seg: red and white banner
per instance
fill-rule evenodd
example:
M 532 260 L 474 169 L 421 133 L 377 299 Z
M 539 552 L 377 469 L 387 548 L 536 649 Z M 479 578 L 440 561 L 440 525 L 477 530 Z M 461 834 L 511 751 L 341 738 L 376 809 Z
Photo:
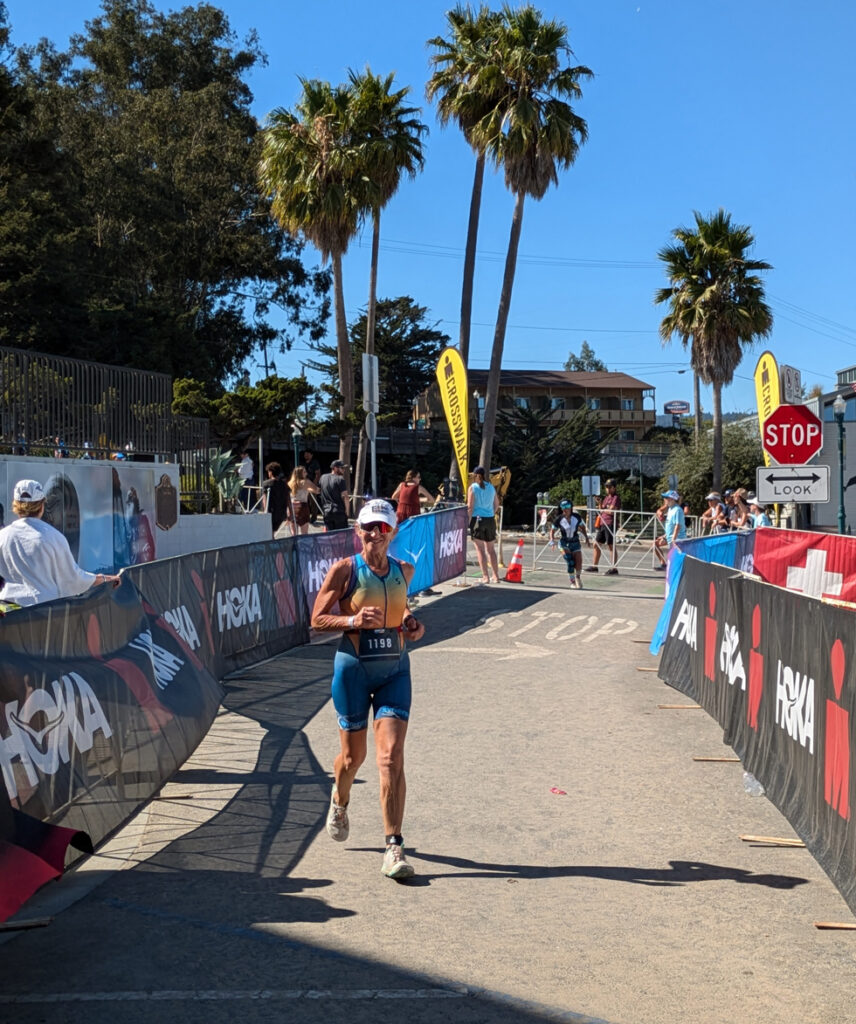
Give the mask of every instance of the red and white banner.
M 754 572 L 764 581 L 808 596 L 856 603 L 856 538 L 834 534 L 824 534 L 767 528 L 759 528 L 755 534 L 754 557 Z

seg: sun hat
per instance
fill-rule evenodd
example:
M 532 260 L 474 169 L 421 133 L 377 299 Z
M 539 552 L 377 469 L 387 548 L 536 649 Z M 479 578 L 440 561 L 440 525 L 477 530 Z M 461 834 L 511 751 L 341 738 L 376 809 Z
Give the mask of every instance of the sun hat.
M 342 460 L 336 459 L 331 462 L 331 469 L 336 468 L 344 468 L 345 464 Z
M 476 466 L 473 471 L 473 475 L 479 475 L 486 476 L 485 468 L 482 466 Z
M 661 496 L 675 501 L 680 501 L 680 497 L 679 493 L 675 490 L 670 490 L 666 492 L 662 492 Z
M 746 499 L 746 503 L 750 505 L 756 505 L 760 506 L 757 496 L 753 493 L 747 495 Z
M 734 493 L 733 489 L 727 489 L 723 492 L 725 497 L 728 497 L 733 495 Z
M 24 479 L 17 482 L 14 488 L 13 497 L 13 501 L 30 502 L 37 502 L 45 500 L 45 493 L 43 487 L 38 481 L 31 479 Z
M 612 478 L 610 478 L 605 481 L 604 487 L 608 487 L 613 486 L 613 487 L 617 486 L 616 481 Z
M 721 501 L 721 496 L 719 492 L 713 491 L 706 495 L 705 500 L 710 501 L 714 500 L 717 501 Z
M 572 502 L 567 499 L 562 499 L 559 504 L 561 508 L 566 509 L 572 508 Z
M 363 526 L 380 522 L 386 524 L 392 528 L 397 527 L 397 520 L 396 513 L 391 504 L 383 499 L 370 499 L 361 509 L 357 519 L 358 525 Z

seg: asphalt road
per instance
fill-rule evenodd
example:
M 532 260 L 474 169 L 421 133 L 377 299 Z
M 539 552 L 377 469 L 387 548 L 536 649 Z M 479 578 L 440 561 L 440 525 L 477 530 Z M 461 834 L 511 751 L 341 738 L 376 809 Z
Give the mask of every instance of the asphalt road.
M 289 653 L 228 681 L 225 707 L 207 740 L 164 792 L 179 799 L 155 800 L 104 852 L 32 901 L 22 916 L 56 915 L 48 927 L 19 933 L 2 945 L 1 1022 L 114 1022 L 376 1021 L 385 1015 L 417 1024 L 599 1020 L 617 1024 L 736 1024 L 746 1022 L 852 1022 L 856 1003 L 855 932 L 817 931 L 815 920 L 851 921 L 853 916 L 806 850 L 741 843 L 740 834 L 794 835 L 771 804 L 743 793 L 740 764 L 692 761 L 693 755 L 728 756 L 717 725 L 700 710 L 665 710 L 656 705 L 690 703 L 658 681 L 646 644 L 659 611 L 662 578 L 587 578 L 584 592 L 543 584 L 540 572 L 521 586 L 451 587 L 419 609 L 429 632 L 413 650 L 414 706 L 407 747 L 408 807 L 403 835 L 418 875 L 405 885 L 381 877 L 382 833 L 372 749 L 352 797 L 350 840 L 336 845 L 323 830 L 337 737 L 328 691 L 334 644 L 316 645 Z

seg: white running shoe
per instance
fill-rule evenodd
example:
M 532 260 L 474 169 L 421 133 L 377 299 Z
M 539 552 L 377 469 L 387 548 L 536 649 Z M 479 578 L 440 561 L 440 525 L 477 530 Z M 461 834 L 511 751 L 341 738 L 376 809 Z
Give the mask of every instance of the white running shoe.
M 326 821 L 326 829 L 330 837 L 337 842 L 342 842 L 348 839 L 349 833 L 349 821 L 347 811 L 347 805 L 342 806 L 335 802 L 335 789 L 331 795 L 330 805 Z
M 407 861 L 404 853 L 403 846 L 396 844 L 391 844 L 386 847 L 382 865 L 382 874 L 396 880 L 400 880 L 412 877 L 415 872 L 411 864 Z

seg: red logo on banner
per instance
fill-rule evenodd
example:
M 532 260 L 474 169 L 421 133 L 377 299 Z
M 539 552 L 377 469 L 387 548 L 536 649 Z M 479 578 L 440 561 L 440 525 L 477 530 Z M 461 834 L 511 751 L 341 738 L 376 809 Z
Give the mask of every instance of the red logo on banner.
M 761 613 L 759 605 L 755 605 L 752 615 L 752 647 L 749 654 L 749 668 L 747 718 L 749 726 L 756 732 L 758 728 L 758 713 L 762 696 L 763 686 L 764 656 L 760 653 L 761 633 Z
M 715 679 L 715 673 L 717 638 L 717 622 L 715 617 L 716 607 L 716 591 L 714 583 L 710 581 L 708 596 L 708 607 L 709 615 L 705 617 L 704 636 L 704 676 L 713 683 Z
M 846 820 L 850 818 L 849 791 L 850 757 L 849 738 L 849 715 L 846 709 L 829 698 L 826 703 L 826 724 L 824 766 L 824 797 L 827 803 L 835 809 L 840 816 Z M 836 699 L 840 699 L 844 681 L 845 657 L 841 639 L 836 639 L 831 650 L 830 659 L 833 687 Z
M 760 530 L 755 534 L 754 557 L 754 572 L 766 582 L 816 598 L 826 597 L 856 603 L 856 539 L 847 536 L 829 535 L 787 530 Z

